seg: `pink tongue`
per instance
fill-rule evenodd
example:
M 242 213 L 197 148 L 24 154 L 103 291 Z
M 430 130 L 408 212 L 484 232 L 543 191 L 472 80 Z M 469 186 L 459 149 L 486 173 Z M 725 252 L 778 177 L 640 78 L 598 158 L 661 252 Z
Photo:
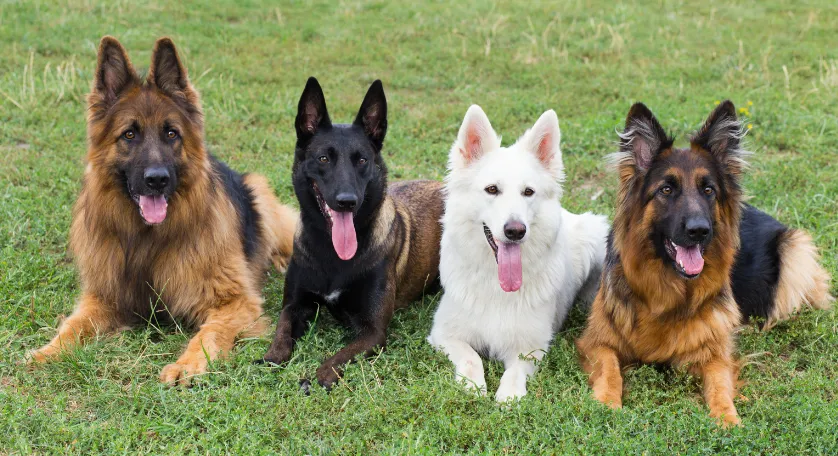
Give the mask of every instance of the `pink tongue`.
M 507 292 L 513 292 L 519 290 L 522 284 L 522 265 L 520 248 L 520 244 L 499 242 L 497 258 L 498 264 L 498 277 L 502 289 Z
M 352 211 L 335 211 L 328 207 L 328 210 L 333 222 L 332 231 L 332 240 L 334 248 L 339 258 L 343 260 L 348 260 L 354 257 L 357 250 L 357 241 L 353 218 L 354 218 Z
M 158 195 L 156 196 L 139 196 L 139 204 L 141 209 L 141 213 L 145 221 L 150 224 L 157 224 L 161 223 L 165 220 L 167 213 L 167 203 L 163 195 Z
M 694 275 L 698 274 L 703 270 L 704 262 L 700 249 L 700 246 L 697 245 L 689 247 L 676 246 L 676 262 L 682 265 L 687 275 Z

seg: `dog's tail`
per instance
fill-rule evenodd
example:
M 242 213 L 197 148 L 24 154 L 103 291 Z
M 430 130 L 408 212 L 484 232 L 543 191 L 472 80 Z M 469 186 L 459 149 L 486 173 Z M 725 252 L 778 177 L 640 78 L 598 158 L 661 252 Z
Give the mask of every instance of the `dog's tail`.
M 773 307 L 770 312 L 763 328 L 765 332 L 781 321 L 785 320 L 804 306 L 825 309 L 829 308 L 835 299 L 829 293 L 830 275 L 819 263 L 819 254 L 809 234 L 804 231 L 795 229 L 790 229 L 780 235 L 778 239 L 778 249 L 780 261 L 780 275 L 777 285 Z
M 278 271 L 284 273 L 290 260 L 293 250 L 294 237 L 299 221 L 299 212 L 291 207 L 281 204 L 273 192 L 265 177 L 257 174 L 247 174 L 244 178 L 245 183 L 250 189 L 254 198 L 254 205 L 262 220 L 263 233 L 266 243 L 270 248 L 271 260 Z

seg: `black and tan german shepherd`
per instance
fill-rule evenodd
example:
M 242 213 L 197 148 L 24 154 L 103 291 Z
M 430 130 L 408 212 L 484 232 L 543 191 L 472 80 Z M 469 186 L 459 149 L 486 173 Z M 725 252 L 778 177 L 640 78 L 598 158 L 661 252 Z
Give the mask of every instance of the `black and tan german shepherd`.
M 347 125 L 331 123 L 321 87 L 315 78 L 309 78 L 299 103 L 296 124 L 297 140 L 293 170 L 293 183 L 301 208 L 301 225 L 294 242 L 294 251 L 286 277 L 282 310 L 273 342 L 264 357 L 264 361 L 280 364 L 289 360 L 296 340 L 305 332 L 319 305 L 323 305 L 342 323 L 356 332 L 354 340 L 322 364 L 316 373 L 317 381 L 328 389 L 340 378 L 342 366 L 360 354 L 372 355 L 378 346 L 384 348 L 387 329 L 395 310 L 420 297 L 426 288 L 437 283 L 443 202 L 441 183 L 432 181 L 413 181 L 387 186 L 387 170 L 381 152 L 387 128 L 387 104 L 381 81 L 375 81 L 369 89 L 354 122 Z
M 123 46 L 109 35 L 101 40 L 92 90 L 88 97 L 88 154 L 83 186 L 74 208 L 69 241 L 81 278 L 81 292 L 75 311 L 63 323 L 52 341 L 29 355 L 32 362 L 46 361 L 99 333 L 109 333 L 129 325 L 172 318 L 198 330 L 178 360 L 164 367 L 159 378 L 166 383 L 188 384 L 192 376 L 205 373 L 209 362 L 230 352 L 238 335 L 263 332 L 261 288 L 271 261 L 280 269 L 289 262 L 298 218 L 297 212 L 279 202 L 263 176 L 237 173 L 208 153 L 204 143 L 204 124 L 199 95 L 190 82 L 172 40 L 163 37 L 155 43 L 148 75 L 141 79 L 134 69 Z
M 810 237 L 803 231 L 788 228 L 768 215 L 744 203 L 739 181 L 745 165 L 742 144 L 743 131 L 732 102 L 725 101 L 713 111 L 701 129 L 691 137 L 689 148 L 677 148 L 647 107 L 639 102 L 631 108 L 621 138 L 621 151 L 614 156 L 620 180 L 617 206 L 600 290 L 593 304 L 588 324 L 577 343 L 595 398 L 614 407 L 622 406 L 622 367 L 639 362 L 689 366 L 693 373 L 703 378 L 705 398 L 712 415 L 727 425 L 740 423 L 733 401 L 738 369 L 734 357 L 734 331 L 744 318 L 764 317 L 764 330 L 806 305 L 825 309 L 833 299 L 829 294 L 829 275 L 818 263 L 818 254 Z

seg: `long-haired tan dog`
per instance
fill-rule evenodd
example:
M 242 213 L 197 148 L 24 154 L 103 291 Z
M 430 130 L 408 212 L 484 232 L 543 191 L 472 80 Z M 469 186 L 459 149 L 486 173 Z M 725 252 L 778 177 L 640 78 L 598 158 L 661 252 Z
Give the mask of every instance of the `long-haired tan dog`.
M 88 155 L 83 187 L 74 209 L 69 242 L 81 277 L 81 295 L 74 313 L 64 321 L 53 341 L 30 354 L 33 362 L 43 361 L 98 333 L 104 333 L 150 319 L 174 319 L 200 329 L 177 361 L 165 367 L 160 377 L 163 382 L 188 383 L 191 376 L 205 372 L 209 361 L 230 350 L 238 334 L 263 329 L 260 290 L 271 260 L 281 269 L 290 258 L 298 215 L 293 210 L 280 204 L 262 176 L 238 174 L 207 153 L 203 144 L 203 117 L 198 94 L 192 86 L 171 40 L 164 38 L 156 42 L 148 75 L 143 81 L 135 72 L 122 45 L 112 37 L 101 40 L 93 88 L 88 98 Z

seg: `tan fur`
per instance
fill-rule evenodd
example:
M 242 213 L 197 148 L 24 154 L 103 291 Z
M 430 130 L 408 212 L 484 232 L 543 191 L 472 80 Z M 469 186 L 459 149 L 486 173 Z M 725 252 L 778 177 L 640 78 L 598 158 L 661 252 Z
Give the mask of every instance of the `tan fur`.
M 731 271 L 740 246 L 739 231 L 743 197 L 739 181 L 746 165 L 742 139 L 746 130 L 736 118 L 735 106 L 729 100 L 721 103 L 691 138 L 689 149 L 677 149 L 647 107 L 640 102 L 633 105 L 626 120 L 626 128 L 620 135 L 620 151 L 612 156 L 620 181 L 612 238 L 598 294 L 592 306 L 587 325 L 577 343 L 581 361 L 596 399 L 613 407 L 622 406 L 622 368 L 635 363 L 662 363 L 684 367 L 702 379 L 704 396 L 711 415 L 724 426 L 740 424 L 733 400 L 736 393 L 739 364 L 734 358 L 734 333 L 743 318 L 732 292 Z M 829 276 L 818 263 L 818 255 L 810 237 L 802 231 L 788 230 L 779 238 L 780 275 L 772 312 L 765 326 L 769 328 L 806 304 L 822 309 L 834 299 L 828 294 Z M 723 191 L 705 189 L 704 195 L 713 198 L 712 237 L 705 247 L 703 271 L 692 280 L 680 277 L 669 258 L 664 261 L 650 237 L 658 223 L 673 223 L 666 219 L 671 212 L 698 207 L 700 201 L 690 197 L 690 193 L 702 186 L 706 176 L 712 176 Z M 677 182 L 686 198 L 672 201 L 664 190 L 668 180 Z M 649 178 L 666 179 L 657 183 Z
M 255 197 L 255 207 L 260 215 L 262 239 L 251 259 L 246 259 L 240 235 L 240 221 L 232 202 L 214 176 L 204 145 L 198 93 L 189 84 L 183 96 L 197 107 L 198 115 L 190 118 L 152 86 L 143 86 L 138 79 L 135 86 L 119 95 L 121 108 L 103 112 L 101 94 L 94 88 L 88 98 L 88 165 L 81 192 L 74 208 L 70 236 L 70 247 L 79 270 L 82 293 L 76 310 L 61 326 L 52 342 L 31 354 L 32 361 L 43 361 L 95 334 L 106 333 L 127 324 L 138 323 L 154 308 L 153 318 L 169 316 L 199 329 L 179 359 L 162 370 L 160 377 L 163 382 L 188 384 L 192 376 L 206 372 L 208 362 L 229 352 L 239 334 L 262 333 L 267 323 L 262 318 L 262 300 L 260 293 L 271 260 L 280 267 L 286 265 L 291 255 L 293 234 L 298 218 L 294 211 L 278 202 L 262 176 L 248 175 L 244 181 Z M 143 224 L 135 203 L 128 198 L 110 170 L 119 157 L 113 139 L 130 120 L 129 115 L 146 125 L 159 125 L 163 122 L 177 123 L 182 134 L 185 172 L 172 199 L 165 222 L 152 228 Z M 117 46 L 127 62 L 127 55 L 117 41 L 107 36 L 100 47 L 100 66 L 105 46 Z M 156 72 L 153 63 L 149 78 Z
M 389 184 L 388 192 L 378 211 L 369 247 L 358 255 L 368 255 L 380 262 L 382 251 L 388 264 L 385 291 L 381 303 L 376 309 L 377 313 L 371 317 L 374 321 L 371 330 L 360 334 L 346 346 L 322 363 L 315 374 L 320 385 L 330 386 L 339 380 L 344 365 L 360 354 L 370 356 L 386 344 L 386 330 L 396 309 L 404 307 L 419 298 L 426 288 L 438 278 L 439 252 L 441 237 L 441 219 L 444 209 L 442 183 L 433 181 L 409 181 Z M 286 306 L 280 315 L 274 340 L 265 356 L 266 360 L 276 363 L 284 363 L 290 359 L 295 339 L 294 317 Z M 302 263 L 313 262 L 298 232 L 293 261 Z M 283 300 L 287 307 L 289 287 Z
M 734 331 L 742 318 L 732 293 L 729 277 L 739 243 L 738 226 L 740 208 L 735 197 L 726 204 L 721 203 L 716 206 L 716 233 L 704 256 L 706 265 L 701 275 L 693 280 L 682 280 L 674 270 L 657 256 L 647 238 L 657 216 L 654 205 L 640 206 L 633 185 L 636 175 L 632 166 L 621 166 L 619 170 L 621 178 L 617 211 L 614 221 L 614 251 L 620 260 L 617 264 L 607 265 L 585 329 L 577 343 L 583 368 L 589 375 L 589 381 L 596 399 L 612 407 L 622 407 L 622 368 L 635 363 L 666 363 L 676 366 L 685 366 L 703 379 L 705 400 L 710 408 L 710 414 L 724 425 L 740 424 L 733 401 L 738 367 L 734 357 Z M 668 150 L 661 155 L 672 153 Z
M 819 263 L 819 254 L 810 236 L 802 230 L 791 229 L 782 234 L 779 242 L 780 270 L 780 275 L 775 295 L 775 305 L 762 330 L 767 331 L 779 322 L 788 318 L 805 306 L 809 306 L 819 309 L 826 309 L 830 307 L 834 299 L 829 293 L 830 276 Z
M 443 184 L 435 181 L 409 181 L 391 184 L 388 192 L 397 213 L 404 222 L 407 229 L 403 244 L 396 255 L 395 272 L 397 283 L 396 306 L 401 307 L 418 298 L 422 292 L 439 275 L 439 250 L 441 239 L 441 219 L 444 209 L 442 194 Z M 380 236 L 386 235 L 383 231 Z
M 293 250 L 293 241 L 299 222 L 299 215 L 297 211 L 285 205 L 280 204 L 269 185 L 265 177 L 255 174 L 246 174 L 244 178 L 245 183 L 252 191 L 257 212 L 261 214 L 269 214 L 271 219 L 277 222 L 265 224 L 262 231 L 265 243 L 270 246 L 274 246 L 271 256 L 274 265 L 278 271 L 285 272 Z

